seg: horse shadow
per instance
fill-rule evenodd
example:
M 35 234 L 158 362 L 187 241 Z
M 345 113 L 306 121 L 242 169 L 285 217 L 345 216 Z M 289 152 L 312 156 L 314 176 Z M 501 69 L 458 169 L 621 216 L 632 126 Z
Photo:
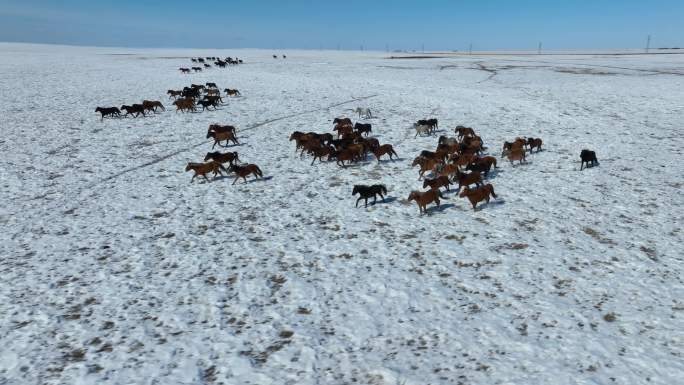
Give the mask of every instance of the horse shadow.
M 427 209 L 426 212 L 429 216 L 433 213 L 442 212 L 447 209 L 455 207 L 455 204 L 451 203 L 447 203 L 445 204 L 441 204 L 438 206 L 434 206 L 430 208 Z

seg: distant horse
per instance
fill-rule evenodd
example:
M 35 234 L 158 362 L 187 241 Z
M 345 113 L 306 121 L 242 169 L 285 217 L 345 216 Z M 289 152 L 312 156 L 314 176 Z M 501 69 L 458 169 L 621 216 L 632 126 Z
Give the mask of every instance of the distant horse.
M 345 125 L 352 125 L 352 123 L 351 119 L 347 118 L 338 118 L 340 117 L 333 119 L 333 124 L 336 125 L 340 124 Z
M 256 178 L 264 176 L 261 170 L 257 165 L 253 164 L 249 164 L 242 166 L 236 165 L 234 164 L 230 166 L 230 171 L 234 172 L 236 175 L 234 182 L 231 184 L 235 184 L 239 178 L 243 178 L 244 182 L 247 183 L 246 177 L 251 174 Z
M 372 114 L 370 109 L 368 108 L 357 107 L 358 108 L 354 109 L 354 112 L 357 113 L 359 118 L 363 117 L 367 119 L 372 118 Z
M 206 87 L 217 89 L 218 89 L 217 85 L 215 83 L 211 82 L 207 82 L 205 83 Z
M 197 72 L 201 72 L 202 70 L 202 68 L 200 67 L 191 67 L 193 71 Z
M 182 67 L 178 69 L 182 72 L 180 73 L 190 73 L 191 70 L 188 68 L 187 68 Z
M 183 91 L 172 90 L 168 90 L 167 93 L 169 96 L 169 98 L 174 98 L 175 100 L 178 96 L 182 96 Z
M 120 109 L 126 111 L 126 114 L 123 116 L 133 115 L 134 117 L 138 117 L 141 113 L 144 117 L 145 115 L 145 110 L 142 104 L 135 104 L 131 105 L 122 105 Z
M 378 184 L 369 186 L 365 185 L 354 185 L 352 193 L 353 196 L 358 193 L 360 197 L 357 199 L 355 207 L 358 207 L 358 204 L 361 199 L 365 200 L 365 207 L 367 207 L 367 202 L 369 198 L 373 197 L 373 201 L 372 204 L 375 204 L 377 199 L 376 195 L 380 195 L 383 202 L 384 202 L 384 195 L 382 194 L 387 194 L 387 188 L 383 185 Z
M 592 151 L 587 149 L 583 149 L 581 152 L 580 156 L 581 160 L 581 167 L 580 171 L 583 170 L 585 163 L 587 168 L 592 167 L 593 167 L 598 164 L 597 156 L 596 155 L 595 151 Z
M 467 136 L 474 136 L 475 134 L 473 129 L 472 128 L 459 125 L 455 129 L 455 133 L 459 134 L 458 135 L 458 138 L 461 139 Z
M 239 90 L 237 89 L 229 89 L 227 88 L 223 91 L 229 96 L 241 96 L 241 94 Z
M 162 111 L 166 111 L 163 105 L 160 101 L 157 101 L 143 100 L 142 104 L 145 110 L 149 112 L 150 111 L 152 111 L 157 112 L 157 108 L 161 108 Z
M 185 169 L 186 172 L 192 170 L 195 172 L 192 178 L 190 183 L 192 183 L 197 176 L 202 176 L 208 183 L 209 181 L 206 174 L 212 171 L 215 178 L 218 175 L 223 175 L 221 171 L 229 172 L 220 163 L 211 161 L 207 163 L 188 163 Z
M 430 135 L 432 133 L 431 126 L 430 126 L 426 124 L 417 124 L 417 123 L 413 125 L 413 126 L 416 132 L 416 134 L 413 138 L 420 136 L 426 135 Z
M 540 138 L 528 138 L 527 140 L 527 144 L 531 153 L 534 148 L 537 148 L 537 152 L 542 150 L 541 145 L 542 147 L 542 139 Z
M 207 134 L 207 138 L 214 138 L 214 144 L 212 145 L 212 149 L 218 144 L 219 146 L 223 146 L 219 143 L 222 141 L 226 141 L 226 145 L 222 147 L 228 147 L 228 141 L 230 141 L 234 144 L 239 144 L 239 143 L 235 135 L 232 131 L 222 132 L 218 132 L 212 131 Z
M 466 186 L 463 191 L 458 195 L 461 197 L 467 197 L 473 206 L 474 211 L 478 202 L 485 200 L 488 204 L 490 200 L 490 196 L 496 199 L 497 197 L 491 184 L 488 184 L 481 187 L 475 189 L 471 189 Z
M 419 208 L 420 214 L 427 213 L 427 204 L 434 202 L 439 208 L 440 204 L 439 199 L 443 197 L 438 189 L 431 189 L 424 192 L 416 191 L 412 191 L 408 197 L 408 201 L 416 201 Z
M 110 116 L 114 117 L 115 116 L 120 117 L 121 113 L 121 111 L 116 107 L 97 107 L 94 112 L 100 112 L 101 114 L 101 119 L 102 121 L 105 116 Z
M 181 111 L 196 111 L 196 109 L 194 99 L 190 98 L 185 98 L 183 99 L 179 99 L 173 102 L 173 103 L 177 108 L 176 112 Z
M 369 123 L 365 124 L 356 122 L 354 125 L 354 130 L 355 130 L 360 133 L 365 135 L 368 136 L 368 134 L 372 132 L 372 125 Z
M 222 164 L 227 163 L 232 164 L 239 161 L 239 157 L 237 152 L 229 152 L 225 153 L 215 152 L 208 152 L 205 157 L 204 161 L 212 160 L 218 162 Z
M 209 107 L 212 106 L 215 108 L 213 109 L 217 109 L 218 105 L 218 100 L 214 100 L 210 99 L 209 100 L 205 99 L 203 100 L 201 100 L 197 101 L 198 104 L 202 106 L 202 111 L 203 111 Z

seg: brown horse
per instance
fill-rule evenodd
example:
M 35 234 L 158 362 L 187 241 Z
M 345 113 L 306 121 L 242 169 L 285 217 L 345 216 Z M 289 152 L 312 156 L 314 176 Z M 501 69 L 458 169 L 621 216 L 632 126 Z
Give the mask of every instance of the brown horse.
M 382 155 L 388 154 L 390 158 L 390 160 L 393 160 L 393 155 L 398 157 L 398 155 L 394 150 L 392 145 L 390 144 L 385 144 L 371 150 L 379 162 Z
M 226 141 L 226 145 L 222 147 L 228 147 L 228 141 L 232 141 L 234 145 L 239 143 L 235 135 L 232 131 L 218 132 L 212 131 L 207 134 L 207 138 L 214 138 L 214 143 L 212 146 L 212 150 L 217 143 L 219 146 L 223 146 L 219 143 L 222 141 Z
M 120 109 L 126 111 L 126 114 L 123 116 L 134 115 L 132 116 L 137 117 L 141 114 L 146 117 L 144 107 L 140 104 L 135 104 L 131 105 L 122 105 Z
M 194 99 L 190 98 L 182 98 L 184 99 L 179 99 L 174 101 L 173 103 L 177 108 L 176 112 L 180 111 L 184 112 L 185 111 L 196 111 L 196 109 Z
M 227 88 L 223 91 L 229 96 L 241 96 L 241 94 L 238 89 L 229 89 Z
M 166 111 L 163 105 L 160 101 L 157 101 L 143 100 L 142 104 L 145 110 L 149 112 L 150 111 L 152 111 L 157 112 L 157 108 L 161 108 L 162 111 Z
M 457 165 L 453 164 L 445 164 L 437 168 L 438 175 L 442 176 L 451 177 L 455 175 L 459 170 Z
M 461 187 L 467 187 L 472 184 L 476 184 L 478 186 L 482 186 L 482 178 L 480 172 L 472 172 L 468 174 L 464 174 L 459 171 L 456 174 L 455 180 L 459 183 L 457 191 L 460 191 Z
M 313 160 L 312 160 L 311 164 L 312 166 L 317 158 L 320 162 L 324 161 L 322 159 L 325 155 L 329 159 L 331 155 L 335 152 L 335 149 L 331 146 L 322 146 L 313 149 L 309 152 L 313 155 Z
M 263 178 L 263 174 L 261 170 L 257 165 L 253 164 L 248 164 L 243 166 L 239 166 L 234 164 L 230 166 L 230 171 L 234 172 L 236 175 L 234 182 L 231 184 L 235 184 L 239 178 L 243 178 L 246 184 L 247 182 L 246 177 L 251 174 L 256 178 L 261 177 Z
M 481 187 L 475 189 L 471 189 L 466 186 L 459 196 L 462 197 L 467 197 L 473 206 L 474 211 L 478 202 L 485 200 L 488 204 L 490 200 L 490 196 L 496 199 L 497 197 L 491 184 L 488 184 Z
M 537 148 L 537 152 L 541 151 L 542 150 L 541 145 L 542 147 L 542 139 L 540 138 L 528 138 L 527 140 L 527 144 L 531 153 L 534 148 Z
M 514 142 L 504 142 L 502 150 L 502 153 L 501 158 L 505 157 L 508 152 L 518 149 L 523 149 L 526 142 L 524 139 L 520 138 L 516 138 Z
M 169 96 L 169 98 L 173 98 L 175 99 L 180 96 L 182 96 L 183 92 L 182 90 L 168 90 L 167 93 Z
M 350 118 L 338 118 L 340 117 L 333 119 L 333 124 L 336 125 L 340 124 L 345 125 L 352 125 L 352 122 Z
M 427 205 L 430 203 L 435 202 L 438 207 L 441 205 L 439 199 L 443 197 L 438 189 L 431 189 L 424 192 L 412 191 L 408 197 L 408 202 L 415 200 L 419 208 L 420 213 L 423 214 L 424 212 L 427 213 Z
M 348 134 L 352 134 L 353 132 L 353 126 L 350 124 L 337 123 L 332 130 L 337 131 L 338 138 L 343 137 L 343 135 Z
M 512 166 L 513 162 L 517 160 L 521 164 L 526 161 L 525 150 L 524 148 L 515 148 L 517 149 L 510 150 L 507 155 Z
M 448 177 L 449 176 L 438 176 L 437 178 L 431 179 L 425 179 L 423 184 L 423 188 L 425 188 L 429 186 L 431 189 L 438 189 L 441 187 L 446 187 L 446 191 L 450 191 L 450 187 L 448 187 L 452 184 Z
M 222 164 L 214 161 L 212 161 L 205 163 L 188 163 L 185 169 L 186 172 L 192 170 L 195 172 L 191 180 L 191 184 L 196 176 L 203 176 L 208 183 L 209 181 L 206 174 L 212 171 L 215 178 L 218 175 L 224 175 L 220 172 L 225 170 L 228 174 L 228 170 L 225 169 Z
M 418 180 L 422 178 L 425 172 L 433 170 L 441 163 L 436 160 L 419 156 L 419 157 L 415 158 L 412 164 L 412 168 L 419 164 L 420 167 L 419 176 Z
M 209 133 L 212 132 L 231 132 L 236 133 L 236 127 L 235 127 L 231 125 L 227 125 L 211 124 L 208 129 L 206 138 L 210 137 Z
M 350 164 L 356 160 L 356 154 L 352 151 L 348 149 L 344 149 L 339 151 L 335 151 L 333 155 L 336 159 L 336 163 L 337 165 L 342 167 L 346 167 L 347 166 L 343 163 L 346 161 Z
M 458 138 L 461 139 L 467 136 L 474 136 L 475 134 L 473 129 L 471 128 L 460 125 L 455 128 L 455 133 L 459 134 L 458 135 Z
M 212 160 L 218 162 L 222 164 L 228 163 L 232 165 L 235 162 L 239 162 L 239 157 L 237 152 L 229 152 L 225 153 L 215 152 L 208 152 L 204 159 L 205 162 L 211 159 Z

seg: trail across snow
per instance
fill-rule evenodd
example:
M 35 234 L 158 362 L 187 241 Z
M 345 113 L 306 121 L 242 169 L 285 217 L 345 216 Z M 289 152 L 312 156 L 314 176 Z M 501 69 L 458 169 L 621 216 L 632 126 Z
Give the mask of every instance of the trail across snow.
M 684 374 L 684 286 L 682 282 L 682 118 L 684 114 L 684 56 L 535 56 L 531 58 L 496 56 L 389 60 L 382 53 L 291 51 L 285 60 L 271 58 L 272 51 L 134 50 L 0 44 L 0 182 L 0 315 L 0 384 L 676 384 Z M 424 190 L 410 161 L 422 150 L 435 148 L 437 136 L 414 138 L 413 121 L 438 117 L 441 135 L 452 135 L 456 124 L 474 127 L 500 165 L 489 179 L 500 198 L 476 211 L 454 193 L 423 217 L 406 199 L 411 190 Z M 374 137 L 393 145 L 401 158 L 395 162 L 370 159 L 345 169 L 299 157 L 288 137 L 294 131 L 332 132 L 333 117 L 350 116 L 355 107 L 370 107 Z M 184 164 L 202 160 L 212 145 L 204 136 L 211 123 L 236 124 L 241 145 L 231 147 L 243 161 L 259 164 L 267 178 L 231 185 L 233 176 L 191 184 Z M 175 114 L 165 91 L 208 81 L 243 93 L 216 111 Z M 168 110 L 149 117 L 101 120 L 94 107 L 135 103 L 145 99 L 162 100 Z M 512 166 L 499 157 L 502 142 L 523 135 L 543 138 L 545 151 L 529 155 L 526 165 Z M 240 56 L 245 65 L 182 76 L 177 68 L 196 56 Z M 382 183 L 390 189 L 386 202 L 355 209 L 352 185 Z M 583 147 L 596 150 L 601 166 L 580 172 L 578 154 Z

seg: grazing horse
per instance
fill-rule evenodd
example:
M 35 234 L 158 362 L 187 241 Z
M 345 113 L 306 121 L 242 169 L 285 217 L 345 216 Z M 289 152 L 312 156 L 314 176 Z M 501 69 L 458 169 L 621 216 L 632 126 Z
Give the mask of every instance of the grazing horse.
M 163 105 L 160 101 L 157 101 L 143 100 L 142 104 L 145 110 L 148 111 L 152 111 L 157 112 L 157 108 L 161 108 L 162 111 L 166 111 Z
M 450 191 L 450 187 L 448 187 L 452 184 L 448 177 L 449 176 L 438 176 L 437 178 L 431 179 L 425 179 L 423 184 L 423 188 L 425 188 L 429 186 L 431 189 L 438 189 L 441 187 L 446 187 L 446 191 Z
M 527 144 L 531 153 L 534 148 L 537 148 L 537 152 L 542 150 L 541 145 L 542 147 L 542 139 L 540 138 L 528 138 L 527 140 Z
M 393 161 L 393 155 L 398 157 L 398 155 L 393 148 L 394 147 L 390 144 L 385 144 L 371 150 L 376 158 L 377 158 L 378 162 L 380 161 L 380 157 L 385 154 L 389 155 L 391 161 L 392 159 Z
M 101 114 L 101 119 L 102 121 L 105 116 L 110 116 L 114 117 L 115 116 L 120 117 L 121 111 L 116 107 L 97 107 L 94 112 L 100 112 Z
M 226 140 L 226 145 L 222 147 L 228 147 L 228 141 L 232 141 L 234 145 L 239 143 L 233 131 L 219 132 L 212 131 L 207 134 L 207 138 L 214 138 L 214 143 L 212 146 L 212 150 L 216 144 L 222 146 L 219 142 Z
M 467 197 L 473 206 L 474 211 L 478 202 L 485 200 L 488 204 L 490 200 L 490 196 L 496 199 L 497 197 L 491 184 L 486 184 L 486 185 L 479 187 L 475 189 L 470 189 L 467 185 L 459 195 L 461 197 Z
M 580 171 L 583 170 L 585 163 L 587 168 L 592 167 L 593 167 L 598 164 L 598 162 L 595 151 L 592 151 L 587 149 L 583 149 L 581 152 L 580 156 L 581 160 L 581 167 Z
M 215 152 L 208 152 L 205 157 L 204 161 L 212 160 L 218 162 L 222 164 L 227 163 L 232 164 L 239 161 L 239 157 L 237 152 L 229 152 L 225 153 Z
M 415 200 L 419 208 L 420 213 L 423 214 L 424 212 L 427 213 L 427 205 L 430 203 L 435 202 L 438 207 L 440 206 L 440 198 L 444 199 L 439 189 L 431 189 L 424 192 L 412 191 L 408 197 L 408 202 Z
M 519 165 L 526 161 L 526 157 L 524 148 L 518 148 L 509 151 L 507 156 L 511 164 L 512 165 L 513 165 L 515 160 L 519 161 Z
M 238 89 L 229 89 L 227 88 L 223 91 L 229 96 L 241 96 L 241 94 Z
M 354 185 L 352 193 L 353 196 L 358 193 L 360 197 L 357 199 L 355 207 L 358 207 L 358 204 L 361 199 L 365 200 L 365 207 L 367 207 L 367 202 L 369 198 L 373 197 L 373 201 L 372 204 L 375 204 L 377 199 L 376 195 L 380 195 L 383 202 L 384 202 L 384 195 L 382 194 L 387 194 L 387 188 L 383 185 L 378 184 L 369 186 L 365 185 Z
M 176 112 L 181 111 L 196 111 L 196 109 L 194 99 L 190 98 L 182 98 L 184 99 L 179 99 L 174 101 L 173 103 L 177 108 Z
M 230 171 L 234 172 L 236 175 L 234 182 L 231 184 L 235 184 L 239 178 L 243 178 L 246 184 L 247 182 L 246 177 L 251 174 L 256 178 L 261 177 L 263 178 L 263 174 L 261 170 L 257 165 L 253 164 L 249 164 L 242 166 L 236 165 L 234 164 L 230 166 Z
M 211 82 L 207 82 L 206 84 L 205 82 L 206 87 L 217 89 L 218 89 L 217 85 L 215 83 Z
M 367 119 L 372 118 L 372 114 L 370 109 L 368 108 L 357 107 L 357 108 L 352 111 L 356 113 L 357 113 L 359 118 L 363 117 L 362 116 Z
M 365 124 L 356 122 L 354 125 L 354 130 L 361 134 L 366 134 L 364 135 L 368 136 L 368 134 L 372 132 L 372 125 L 369 123 Z
M 123 116 L 127 116 L 130 114 L 134 116 L 134 117 L 138 117 L 141 113 L 144 116 L 146 116 L 144 107 L 140 104 L 135 104 L 131 105 L 122 105 L 120 109 L 126 111 L 126 114 Z
M 211 161 L 207 163 L 188 163 L 185 169 L 186 172 L 192 170 L 195 172 L 192 178 L 190 183 L 192 183 L 195 177 L 200 176 L 204 177 L 207 182 L 209 182 L 206 174 L 212 171 L 215 178 L 218 175 L 223 175 L 220 171 L 224 171 L 228 172 L 221 163 Z
M 472 184 L 476 184 L 478 186 L 482 186 L 482 178 L 479 172 L 473 172 L 466 174 L 459 171 L 456 174 L 455 181 L 459 182 L 458 183 L 458 187 L 457 191 L 460 191 L 461 187 L 467 187 Z

